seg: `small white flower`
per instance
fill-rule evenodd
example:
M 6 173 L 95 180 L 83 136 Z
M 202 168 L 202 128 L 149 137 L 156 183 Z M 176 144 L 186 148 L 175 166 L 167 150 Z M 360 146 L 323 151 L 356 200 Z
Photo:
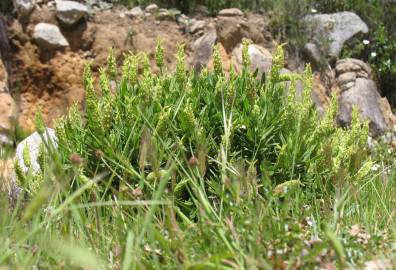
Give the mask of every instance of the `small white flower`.
M 363 44 L 366 45 L 370 44 L 370 41 L 365 39 L 364 41 L 363 39 Z
M 311 9 L 311 13 L 317 13 L 317 9 L 313 8 Z
M 378 164 L 374 164 L 371 169 L 373 171 L 378 171 L 380 169 L 380 165 Z
M 243 125 L 242 124 L 241 129 L 245 130 L 247 128 L 245 127 L 247 126 Z
M 371 57 L 376 57 L 377 55 L 377 53 L 376 52 L 372 52 L 371 55 Z

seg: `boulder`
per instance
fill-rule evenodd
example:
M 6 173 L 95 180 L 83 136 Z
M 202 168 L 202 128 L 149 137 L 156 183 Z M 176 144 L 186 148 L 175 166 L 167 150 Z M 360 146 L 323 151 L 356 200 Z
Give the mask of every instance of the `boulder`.
M 33 37 L 35 41 L 40 47 L 40 49 L 44 51 L 46 50 L 50 50 L 68 47 L 69 45 L 68 41 L 66 39 L 62 34 L 57 26 L 52 24 L 44 23 L 40 23 L 35 26 L 34 30 Z
M 3 136 L 1 141 L 6 142 L 5 137 L 6 136 L 12 131 L 13 127 L 13 122 L 16 118 L 17 111 L 17 107 L 16 104 L 10 94 L 5 92 L 1 92 L 3 93 L 0 93 L 0 132 Z
M 200 72 L 203 68 L 207 67 L 208 64 L 212 57 L 213 52 L 213 48 L 217 40 L 217 38 L 216 31 L 213 29 L 195 41 L 193 45 L 194 52 L 192 65 L 195 71 Z
M 267 73 L 271 69 L 272 61 L 272 54 L 266 49 L 258 45 L 254 44 L 250 44 L 248 48 L 248 52 L 251 62 L 251 69 L 254 73 L 254 71 L 258 70 L 258 74 L 260 77 L 263 73 Z M 232 52 L 232 56 L 233 62 L 237 65 L 235 66 L 237 71 L 241 70 L 242 64 L 242 44 L 239 44 Z
M 146 5 L 145 12 L 151 13 L 154 13 L 158 11 L 159 9 L 159 7 L 155 4 L 151 4 L 147 6 Z
M 142 9 L 138 6 L 137 6 L 126 12 L 125 13 L 128 17 L 135 18 L 139 18 L 144 16 L 144 13 Z
M 72 1 L 57 1 L 56 4 L 56 15 L 60 22 L 66 25 L 70 26 L 75 24 L 85 17 L 88 16 L 88 10 L 87 6 L 78 2 Z
M 358 108 L 363 119 L 369 120 L 370 132 L 373 136 L 377 136 L 382 135 L 385 131 L 394 126 L 396 122 L 396 118 L 393 114 L 387 99 L 380 96 L 375 83 L 371 78 L 371 69 L 367 64 L 357 59 L 344 59 L 338 61 L 336 65 L 337 83 L 341 90 L 341 94 L 339 100 L 339 107 L 338 122 L 344 126 L 349 126 L 351 122 L 351 113 L 354 106 Z
M 227 9 L 220 10 L 220 11 L 217 16 L 229 17 L 242 16 L 244 15 L 242 11 L 240 9 L 235 8 L 231 8 Z
M 14 6 L 20 18 L 23 18 L 30 15 L 34 8 L 36 4 L 36 0 L 13 0 Z
M 231 53 L 234 48 L 240 43 L 243 37 L 242 33 L 241 28 L 240 20 L 235 18 L 229 18 L 225 17 L 227 18 L 222 18 L 217 21 L 216 28 L 217 34 L 219 41 L 224 47 L 228 53 Z
M 28 173 L 29 169 L 34 174 L 40 171 L 39 159 L 40 149 L 43 142 L 42 137 L 44 138 L 45 145 L 52 145 L 56 150 L 58 140 L 54 130 L 50 128 L 46 128 L 44 133 L 41 135 L 37 132 L 35 132 L 26 138 L 21 142 L 17 145 L 15 159 L 23 173 Z M 30 162 L 30 166 L 25 163 L 24 152 L 27 150 L 29 156 Z
M 316 58 L 320 51 L 321 56 L 327 59 L 337 59 L 345 42 L 349 40 L 358 33 L 368 33 L 368 26 L 361 20 L 359 16 L 351 12 L 338 12 L 340 13 L 310 15 L 306 16 L 305 21 L 307 25 L 307 34 L 311 44 L 307 44 L 305 48 L 308 53 Z

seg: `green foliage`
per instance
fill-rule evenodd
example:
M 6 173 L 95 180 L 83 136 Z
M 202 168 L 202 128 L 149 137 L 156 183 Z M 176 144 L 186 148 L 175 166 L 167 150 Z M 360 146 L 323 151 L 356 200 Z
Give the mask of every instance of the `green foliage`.
M 105 192 L 120 185 L 136 186 L 149 193 L 158 183 L 160 172 L 169 170 L 172 163 L 178 168 L 172 173 L 175 187 L 193 177 L 218 184 L 225 179 L 239 179 L 239 175 L 226 169 L 241 165 L 254 173 L 258 185 L 270 185 L 296 179 L 312 186 L 318 170 L 328 171 L 321 167 L 324 162 L 333 164 L 326 174 L 322 173 L 323 181 L 334 178 L 343 170 L 348 181 L 356 181 L 356 173 L 363 167 L 367 159 L 361 152 L 365 147 L 368 128 L 355 118 L 350 132 L 334 127 L 335 105 L 328 116 L 320 120 L 311 101 L 312 73 L 309 67 L 302 76 L 295 74 L 283 76 L 279 73 L 284 64 L 284 52 L 280 47 L 274 57 L 273 66 L 266 81 L 259 80 L 245 67 L 250 64 L 244 55 L 244 68 L 241 74 L 224 74 L 218 48 L 214 52 L 214 73 L 204 72 L 198 75 L 187 71 L 185 64 L 184 46 L 180 45 L 177 55 L 178 63 L 174 74 L 160 74 L 154 77 L 147 66 L 147 56 L 139 57 L 144 72 L 139 79 L 130 75 L 130 69 L 138 70 L 136 63 L 137 56 L 131 54 L 125 58 L 123 71 L 115 95 L 109 94 L 107 83 L 107 73 L 114 74 L 115 67 L 100 71 L 101 97 L 93 87 L 93 80 L 89 65 L 85 69 L 84 78 L 86 93 L 86 115 L 83 120 L 75 108 L 57 124 L 56 130 L 59 140 L 59 152 L 64 163 L 73 168 L 70 156 L 77 153 L 84 161 L 80 171 L 89 177 L 94 177 L 97 173 L 106 172 L 112 175 L 99 189 Z M 192 195 L 186 191 L 176 198 L 181 207 L 186 207 Z M 296 80 L 301 80 L 304 85 L 303 97 L 296 97 Z M 191 157 L 196 158 L 201 170 L 188 172 Z M 162 48 L 158 42 L 156 56 L 158 64 L 162 66 Z M 360 151 L 361 162 L 356 164 L 354 157 Z M 190 207 L 186 215 L 191 215 L 196 211 Z M 291 81 L 287 94 L 285 81 Z M 243 50 L 245 55 L 248 43 L 244 42 Z M 324 160 L 326 150 L 331 152 L 326 155 L 331 160 Z M 113 66 L 111 56 L 108 65 Z
M 303 74 L 279 74 L 285 60 L 282 48 L 277 49 L 271 71 L 265 78 L 259 78 L 246 67 L 239 73 L 226 74 L 221 68 L 221 60 L 217 58 L 217 71 L 197 74 L 185 68 L 183 46 L 179 46 L 178 67 L 174 73 L 153 73 L 147 64 L 148 56 L 127 54 L 117 77 L 114 91 L 109 89 L 109 69 L 99 70 L 100 89 L 95 89 L 89 65 L 84 71 L 87 104 L 83 115 L 76 104 L 68 114 L 56 123 L 59 149 L 41 149 L 39 154 L 40 172 L 35 176 L 24 172 L 16 164 L 16 173 L 23 181 L 23 193 L 13 212 L 9 214 L 6 202 L 0 202 L 3 215 L 0 224 L 0 237 L 5 240 L 0 249 L 0 265 L 24 269 L 36 268 L 67 269 L 274 269 L 284 268 L 286 260 L 290 268 L 315 269 L 325 262 L 340 267 L 360 268 L 365 260 L 377 255 L 392 256 L 394 236 L 391 230 L 396 224 L 391 216 L 396 188 L 393 173 L 386 174 L 393 181 L 386 181 L 372 169 L 372 162 L 366 150 L 368 123 L 361 123 L 354 109 L 352 125 L 349 130 L 338 128 L 333 124 L 337 106 L 335 97 L 325 117 L 320 120 L 310 98 L 312 86 L 312 72 L 309 65 Z M 349 229 L 356 224 L 363 226 L 358 234 L 350 234 Z M 297 80 L 303 83 L 302 95 L 296 93 Z M 245 55 L 248 44 L 244 42 Z

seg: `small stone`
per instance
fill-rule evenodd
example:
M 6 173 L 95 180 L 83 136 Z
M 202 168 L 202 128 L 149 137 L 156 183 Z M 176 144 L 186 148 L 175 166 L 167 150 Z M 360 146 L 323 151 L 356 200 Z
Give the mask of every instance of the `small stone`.
M 3 134 L 0 133 L 0 146 L 5 145 L 11 146 L 13 143 L 13 142 L 7 135 Z
M 340 86 L 341 85 L 346 84 L 352 82 L 354 82 L 356 79 L 356 73 L 354 72 L 347 72 L 342 74 L 337 78 L 337 81 Z
M 169 10 L 165 9 L 160 9 L 157 14 L 156 18 L 160 20 L 171 19 L 172 17 L 172 15 Z
M 189 17 L 184 14 L 182 14 L 176 17 L 178 18 L 176 19 L 177 23 L 183 26 L 183 27 L 187 27 L 189 23 L 190 20 Z
M 20 17 L 22 18 L 30 15 L 36 5 L 36 0 L 13 0 L 14 5 L 15 9 Z
M 50 50 L 55 49 L 64 48 L 69 46 L 69 44 L 65 37 L 62 34 L 57 26 L 52 24 L 44 23 L 40 23 L 35 26 L 34 30 L 33 37 L 36 43 L 40 46 L 42 50 Z
M 159 9 L 159 7 L 155 4 L 152 4 L 148 5 L 145 9 L 146 12 L 150 13 L 154 13 L 158 11 Z
M 205 26 L 206 26 L 206 22 L 203 20 L 194 20 L 190 26 L 188 28 L 188 32 L 192 34 L 196 33 L 196 32 L 204 30 Z
M 125 13 L 126 16 L 133 18 L 138 18 L 143 17 L 144 13 L 142 9 L 138 6 L 137 6 L 126 12 Z
M 228 8 L 230 9 L 225 9 L 221 10 L 218 14 L 220 16 L 232 17 L 237 16 L 242 16 L 244 15 L 242 11 L 240 9 L 234 8 Z
M 80 21 L 84 17 L 88 16 L 88 10 L 87 6 L 78 2 L 72 1 L 57 1 L 56 4 L 56 10 L 57 14 L 56 15 L 57 17 L 63 24 L 68 25 L 73 25 Z

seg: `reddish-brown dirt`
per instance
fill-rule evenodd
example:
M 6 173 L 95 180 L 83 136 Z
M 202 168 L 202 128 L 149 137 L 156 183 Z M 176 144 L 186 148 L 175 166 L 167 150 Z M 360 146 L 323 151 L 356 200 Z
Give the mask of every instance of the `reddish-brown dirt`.
M 143 19 L 134 19 L 121 15 L 124 9 L 120 8 L 98 12 L 87 21 L 72 28 L 65 28 L 60 26 L 53 12 L 44 6 L 34 11 L 27 22 L 23 25 L 16 20 L 10 21 L 8 30 L 13 50 L 12 60 L 11 85 L 12 93 L 19 106 L 18 123 L 24 129 L 30 132 L 34 127 L 34 115 L 38 108 L 42 110 L 46 122 L 50 127 L 56 118 L 64 114 L 69 106 L 76 102 L 82 102 L 84 97 L 81 74 L 85 62 L 91 62 L 94 72 L 100 66 L 105 64 L 110 47 L 114 48 L 118 60 L 122 63 L 123 53 L 130 51 L 135 52 L 142 51 L 147 53 L 154 64 L 154 51 L 158 36 L 162 39 L 165 52 L 165 59 L 170 69 L 174 68 L 178 42 L 189 44 L 191 36 L 184 34 L 179 25 L 174 21 L 156 21 L 154 17 Z M 32 36 L 34 25 L 40 22 L 45 22 L 59 25 L 62 32 L 70 44 L 70 48 L 54 53 L 40 50 L 34 43 Z M 190 52 L 187 45 L 187 56 Z

